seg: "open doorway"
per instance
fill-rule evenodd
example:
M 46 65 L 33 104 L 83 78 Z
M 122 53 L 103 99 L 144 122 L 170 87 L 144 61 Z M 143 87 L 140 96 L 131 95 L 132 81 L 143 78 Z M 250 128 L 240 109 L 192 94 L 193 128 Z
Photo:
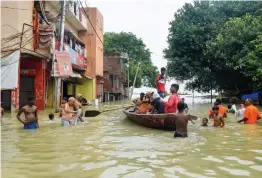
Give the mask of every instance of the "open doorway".
M 3 106 L 4 110 L 11 110 L 11 90 L 4 90 L 2 91 L 1 92 L 1 102 L 3 103 L 2 108 Z
M 19 106 L 20 108 L 25 105 L 26 105 L 28 101 L 28 97 L 34 97 L 34 87 L 35 79 L 34 77 L 22 76 L 20 78 L 20 91 L 19 102 Z

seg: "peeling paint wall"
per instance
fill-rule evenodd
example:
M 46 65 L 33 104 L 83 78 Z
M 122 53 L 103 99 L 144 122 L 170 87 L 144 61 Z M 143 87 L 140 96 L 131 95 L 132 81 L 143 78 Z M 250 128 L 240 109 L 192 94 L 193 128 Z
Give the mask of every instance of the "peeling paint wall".
M 86 79 L 82 79 L 83 81 L 83 85 L 76 85 L 76 94 L 81 93 L 83 97 L 87 99 L 88 100 L 94 100 L 96 98 L 95 93 L 95 80 Z
M 22 58 L 21 61 L 20 70 L 24 70 L 23 71 L 34 69 L 36 73 L 24 72 L 21 74 L 19 75 L 28 76 L 32 76 L 36 79 L 33 80 L 35 81 L 34 86 L 34 90 L 35 104 L 39 110 L 44 110 L 45 108 L 45 99 L 46 81 L 46 61 L 45 59 L 33 58 Z

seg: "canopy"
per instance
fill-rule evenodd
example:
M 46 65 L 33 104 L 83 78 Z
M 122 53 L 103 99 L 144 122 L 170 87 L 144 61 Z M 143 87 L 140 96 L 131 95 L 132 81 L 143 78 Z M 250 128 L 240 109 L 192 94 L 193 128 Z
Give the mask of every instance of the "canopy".
M 9 90 L 14 89 L 18 87 L 18 79 L 19 73 L 18 75 L 19 64 L 20 54 L 20 50 L 14 52 L 13 53 L 6 57 L 1 59 L 1 90 Z
M 241 99 L 244 101 L 245 100 L 249 98 L 253 100 L 258 100 L 259 98 L 259 93 L 262 93 L 262 91 L 258 92 L 256 92 L 249 94 L 247 94 L 243 95 Z

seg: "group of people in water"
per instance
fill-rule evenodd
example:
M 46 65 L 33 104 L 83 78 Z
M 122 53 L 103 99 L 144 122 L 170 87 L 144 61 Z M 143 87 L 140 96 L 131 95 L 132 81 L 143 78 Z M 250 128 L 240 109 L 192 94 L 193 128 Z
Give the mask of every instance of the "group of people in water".
M 78 121 L 79 122 L 84 122 L 83 117 L 82 119 L 83 115 L 82 105 L 85 101 L 81 94 L 77 94 L 76 98 L 72 97 L 66 98 L 63 99 L 59 111 L 59 117 L 61 118 L 61 122 L 62 126 L 69 126 L 76 125 Z M 28 98 L 28 103 L 19 110 L 17 114 L 17 119 L 24 125 L 24 129 L 35 129 L 39 128 L 38 117 L 37 107 L 34 104 L 34 100 L 33 96 Z M 50 121 L 54 120 L 54 114 L 50 112 L 49 117 Z M 21 119 L 21 114 L 24 113 L 25 117 L 25 120 Z
M 179 85 L 177 84 L 172 84 L 170 89 L 171 95 L 167 102 L 162 99 L 166 96 L 165 85 L 165 73 L 166 69 L 161 67 L 161 73 L 156 79 L 157 92 L 149 92 L 145 94 L 141 93 L 139 99 L 134 101 L 136 105 L 134 112 L 138 114 L 163 114 L 174 113 L 176 116 L 175 123 L 176 129 L 174 137 L 187 137 L 187 130 L 188 120 L 190 120 L 190 116 L 187 111 L 189 110 L 188 106 L 185 102 L 184 98 L 180 99 L 178 95 Z M 243 122 L 246 124 L 254 124 L 257 120 L 261 119 L 260 113 L 257 108 L 253 104 L 252 99 L 248 99 L 245 101 L 246 109 L 244 105 L 245 104 L 241 104 L 238 111 L 235 104 L 229 104 L 226 109 L 222 104 L 222 100 L 218 98 L 214 104 L 214 105 L 210 110 L 208 114 L 209 118 L 202 118 L 202 126 L 208 126 L 209 119 L 213 121 L 213 127 L 225 127 L 225 118 L 227 118 L 227 113 L 233 113 L 238 119 L 239 123 Z
M 156 84 L 158 92 L 153 92 L 141 93 L 139 99 L 133 101 L 135 105 L 133 112 L 136 112 L 138 114 L 166 114 L 171 113 L 175 115 L 175 119 L 174 123 L 176 127 L 174 137 L 187 137 L 187 129 L 188 121 L 190 120 L 193 122 L 190 118 L 188 105 L 185 102 L 184 98 L 180 99 L 178 95 L 179 85 L 177 84 L 172 84 L 170 90 L 171 94 L 167 102 L 164 99 L 166 95 L 165 86 L 165 68 L 161 68 L 161 73 L 156 79 Z M 252 99 L 247 99 L 245 102 L 246 107 L 242 103 L 237 111 L 235 104 L 229 104 L 227 109 L 222 104 L 221 99 L 217 99 L 213 106 L 210 110 L 208 114 L 209 118 L 202 118 L 202 126 L 208 126 L 209 119 L 213 121 L 213 127 L 225 127 L 225 118 L 227 118 L 227 113 L 233 113 L 238 119 L 239 123 L 243 122 L 246 124 L 253 124 L 257 122 L 261 118 L 260 114 L 258 110 L 252 103 Z M 88 102 L 83 98 L 81 94 L 79 94 L 75 97 L 64 98 L 61 105 L 59 112 L 59 116 L 61 119 L 62 126 L 70 126 L 75 125 L 79 122 L 84 122 L 83 118 L 83 112 L 82 105 Z M 17 114 L 17 119 L 24 125 L 24 129 L 35 129 L 39 128 L 37 107 L 34 104 L 34 98 L 30 97 L 27 104 L 20 109 Z M 49 118 L 51 121 L 54 120 L 54 114 L 49 114 Z M 21 119 L 21 115 L 23 112 L 25 116 L 25 120 Z M 1 118 L 4 113 L 4 111 L 1 106 Z

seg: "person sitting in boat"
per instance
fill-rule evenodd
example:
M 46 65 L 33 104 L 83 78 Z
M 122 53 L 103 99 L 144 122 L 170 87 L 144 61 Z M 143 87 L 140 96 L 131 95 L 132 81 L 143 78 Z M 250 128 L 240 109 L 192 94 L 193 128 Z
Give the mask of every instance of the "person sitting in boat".
M 162 100 L 159 94 L 157 93 L 153 93 L 152 100 L 152 104 L 153 108 L 151 113 L 154 114 L 164 114 L 165 112 L 165 107 L 163 103 L 161 103 L 161 99 Z
M 177 84 L 172 84 L 170 90 L 170 91 L 172 95 L 169 97 L 168 102 L 166 102 L 163 100 L 160 101 L 165 105 L 165 113 L 176 113 L 177 111 L 177 106 L 178 104 L 181 100 L 178 95 L 177 93 L 179 89 L 179 85 Z M 184 106 L 184 103 L 183 104 Z
M 139 110 L 136 111 L 137 114 L 145 114 L 149 112 L 151 112 L 152 108 L 151 101 L 152 96 L 152 92 L 148 92 L 145 96 L 143 101 L 141 103 L 139 107 Z
M 183 102 L 179 102 L 177 105 L 178 113 L 176 114 L 175 123 L 176 127 L 174 137 L 188 137 L 187 132 L 187 127 L 189 118 L 190 119 L 188 114 L 185 114 L 184 112 L 185 106 Z
M 141 92 L 140 95 L 141 96 L 137 99 L 133 100 L 133 102 L 136 106 L 140 106 L 141 102 L 143 101 L 145 97 L 145 93 Z

